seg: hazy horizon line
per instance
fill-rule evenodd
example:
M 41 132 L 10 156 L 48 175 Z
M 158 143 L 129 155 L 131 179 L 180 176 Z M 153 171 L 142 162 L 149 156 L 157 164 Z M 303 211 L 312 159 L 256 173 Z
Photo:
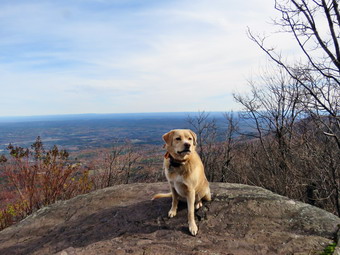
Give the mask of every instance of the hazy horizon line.
M 218 114 L 222 114 L 228 112 L 237 112 L 235 111 L 187 111 L 179 112 L 173 111 L 175 112 L 142 112 L 120 113 L 76 113 L 64 114 L 34 115 L 0 116 L 0 122 L 16 121 L 25 120 L 60 120 L 64 119 L 69 120 L 74 118 L 78 119 L 82 117 L 86 118 L 87 117 L 110 117 L 108 116 L 115 117 L 142 117 L 146 115 L 157 117 L 162 117 L 162 115 L 176 115 L 180 115 L 184 116 L 190 114 L 194 114 L 205 113 L 214 115 Z

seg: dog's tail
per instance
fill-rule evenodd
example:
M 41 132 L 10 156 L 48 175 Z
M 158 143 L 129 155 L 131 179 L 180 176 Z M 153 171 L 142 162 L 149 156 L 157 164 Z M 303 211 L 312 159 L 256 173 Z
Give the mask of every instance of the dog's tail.
M 171 192 L 169 193 L 159 193 L 153 196 L 151 200 L 158 199 L 159 198 L 172 197 L 172 193 Z

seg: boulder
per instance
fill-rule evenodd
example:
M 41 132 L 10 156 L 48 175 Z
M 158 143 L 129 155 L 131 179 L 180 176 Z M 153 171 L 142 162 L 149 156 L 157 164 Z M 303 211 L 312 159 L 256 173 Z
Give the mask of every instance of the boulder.
M 176 217 L 170 219 L 166 216 L 171 205 L 171 198 L 166 198 L 150 201 L 153 194 L 161 192 L 168 192 L 168 183 L 140 183 L 138 184 L 120 185 L 81 195 L 66 201 L 60 201 L 52 205 L 39 210 L 17 224 L 5 229 L 0 232 L 0 254 L 57 254 L 61 255 L 74 254 L 94 255 L 101 254 L 284 254 L 319 254 L 337 238 L 338 227 L 340 220 L 337 216 L 315 207 L 276 194 L 262 188 L 238 184 L 216 183 L 210 183 L 213 196 L 213 201 L 204 203 L 203 207 L 196 212 L 196 219 L 199 229 L 198 236 L 191 236 L 188 230 L 187 219 L 187 208 L 186 203 L 180 203 L 179 210 Z

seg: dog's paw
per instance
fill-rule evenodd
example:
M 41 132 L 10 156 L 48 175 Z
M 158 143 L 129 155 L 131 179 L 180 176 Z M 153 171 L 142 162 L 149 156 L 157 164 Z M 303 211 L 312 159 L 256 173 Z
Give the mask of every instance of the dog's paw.
M 196 236 L 198 232 L 198 228 L 196 224 L 194 223 L 195 224 L 190 224 L 189 226 L 189 230 L 192 235 L 195 236 Z
M 200 201 L 196 203 L 195 208 L 196 209 L 198 209 L 202 207 L 203 205 L 201 201 Z
M 177 215 L 177 211 L 175 210 L 170 210 L 168 213 L 168 217 L 171 218 L 175 217 Z

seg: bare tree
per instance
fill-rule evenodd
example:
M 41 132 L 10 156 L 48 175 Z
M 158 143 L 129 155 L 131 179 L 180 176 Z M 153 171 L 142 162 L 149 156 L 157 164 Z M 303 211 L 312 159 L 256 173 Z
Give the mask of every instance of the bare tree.
M 299 90 L 299 102 L 307 116 L 304 129 L 295 140 L 295 147 L 291 154 L 295 164 L 306 170 L 307 174 L 299 173 L 298 179 L 305 179 L 301 185 L 307 186 L 308 200 L 314 203 L 322 201 L 324 207 L 329 201 L 337 209 L 333 211 L 340 215 L 339 189 L 340 185 L 339 161 L 340 145 L 340 49 L 339 43 L 340 33 L 340 16 L 338 0 L 275 0 L 275 9 L 282 15 L 274 21 L 274 25 L 279 28 L 279 32 L 291 34 L 302 56 L 300 60 L 289 61 L 279 50 L 267 44 L 267 37 L 256 35 L 249 29 L 248 34 L 250 39 L 254 41 L 269 57 L 273 61 L 285 71 L 291 79 L 290 84 L 294 84 Z M 238 98 L 241 103 L 254 112 L 254 102 Z M 280 135 L 279 129 L 275 132 Z M 297 143 L 300 139 L 301 144 Z M 320 134 L 324 135 L 323 139 Z M 302 120 L 299 124 L 303 124 Z
M 224 117 L 226 121 L 227 127 L 225 133 L 225 141 L 222 142 L 222 150 L 220 164 L 220 170 L 221 174 L 220 179 L 221 182 L 227 182 L 228 178 L 231 173 L 233 168 L 232 163 L 235 155 L 235 143 L 236 145 L 235 137 L 237 134 L 239 130 L 238 129 L 238 121 L 236 120 L 233 112 L 228 112 L 224 114 Z
M 302 93 L 299 85 L 279 67 L 273 68 L 271 72 L 268 72 L 260 77 L 260 85 L 250 80 L 251 92 L 247 95 L 234 95 L 235 100 L 245 107 L 240 117 L 248 121 L 249 125 L 253 128 L 251 138 L 258 142 L 260 146 L 253 153 L 250 157 L 254 160 L 254 164 L 260 174 L 255 178 L 260 178 L 254 183 L 266 183 L 265 187 L 286 195 L 291 187 L 292 168 L 291 159 L 291 154 L 293 146 L 295 124 L 299 119 L 303 113 L 303 108 L 301 104 L 301 99 Z M 250 144 L 249 150 L 253 151 L 252 144 Z
M 323 133 L 333 138 L 340 150 L 340 120 L 339 116 L 340 96 L 340 49 L 339 45 L 340 29 L 340 14 L 337 0 L 315 0 L 311 1 L 305 0 L 275 0 L 275 9 L 280 12 L 281 18 L 274 21 L 274 24 L 279 27 L 281 32 L 292 34 L 305 59 L 298 62 L 289 63 L 274 47 L 266 45 L 266 37 L 254 35 L 255 34 L 248 29 L 248 35 L 268 56 L 285 70 L 295 82 L 303 88 L 305 92 L 304 102 L 306 111 L 317 121 L 323 126 Z
M 122 158 L 121 165 L 121 172 L 125 175 L 124 182 L 126 184 L 128 184 L 132 173 L 133 167 L 138 161 L 141 156 L 139 153 L 134 150 L 131 144 L 127 144 Z
M 116 141 L 111 148 L 99 151 L 99 155 L 95 161 L 93 162 L 93 166 L 90 167 L 94 173 L 93 176 L 94 181 L 95 189 L 98 189 L 113 186 L 117 182 L 119 171 L 118 166 L 120 158 L 122 155 L 124 150 L 124 146 L 120 145 L 118 140 Z
M 275 142 L 282 160 L 280 167 L 282 168 L 286 167 L 285 159 L 291 147 L 294 124 L 304 111 L 301 105 L 302 92 L 300 86 L 284 72 L 280 66 L 277 68 L 273 68 L 271 72 L 266 73 L 260 77 L 261 86 L 250 80 L 251 91 L 250 95 L 246 95 L 234 94 L 236 101 L 243 105 L 244 110 L 241 114 L 244 119 L 250 119 L 255 132 L 254 136 L 259 139 L 262 149 L 265 153 L 267 160 L 272 163 L 272 169 L 275 169 L 273 159 L 267 143 L 269 139 L 263 139 L 269 135 L 275 135 L 271 142 Z
M 141 156 L 140 151 L 137 151 L 129 141 L 125 141 L 122 145 L 118 140 L 110 149 L 105 149 L 100 152 L 98 157 L 96 161 L 92 167 L 94 172 L 93 177 L 96 189 L 101 188 L 112 186 L 116 184 L 125 183 L 125 184 L 129 183 L 134 165 L 138 164 L 138 161 Z
M 216 176 L 216 167 L 215 162 L 216 154 L 216 146 L 215 146 L 217 135 L 217 128 L 215 119 L 210 117 L 209 113 L 203 111 L 194 116 L 188 116 L 187 121 L 191 126 L 193 130 L 197 135 L 197 150 L 200 156 L 205 167 L 206 173 L 208 177 L 209 181 L 214 181 Z
M 225 113 L 224 116 L 226 126 L 222 127 L 218 127 L 216 119 L 210 117 L 209 113 L 200 112 L 194 117 L 189 116 L 187 120 L 196 134 L 197 134 L 198 146 L 197 150 L 205 167 L 206 173 L 209 181 L 218 181 L 225 182 L 227 181 L 232 170 L 232 164 L 234 156 L 235 146 L 235 136 L 238 129 L 238 125 L 233 112 Z
M 205 145 L 210 144 L 216 139 L 216 123 L 215 119 L 211 118 L 210 119 L 210 114 L 204 111 L 200 112 L 197 113 L 199 114 L 192 116 L 188 116 L 187 121 L 192 127 L 193 131 L 197 134 L 197 144 L 199 154 L 203 161 L 205 156 L 207 152 L 208 148 L 205 147 Z
M 103 170 L 104 172 L 102 176 L 103 180 L 104 187 L 109 187 L 113 185 L 117 174 L 117 166 L 119 159 L 123 152 L 123 146 L 114 145 L 108 152 L 104 153 L 104 160 L 105 166 Z

